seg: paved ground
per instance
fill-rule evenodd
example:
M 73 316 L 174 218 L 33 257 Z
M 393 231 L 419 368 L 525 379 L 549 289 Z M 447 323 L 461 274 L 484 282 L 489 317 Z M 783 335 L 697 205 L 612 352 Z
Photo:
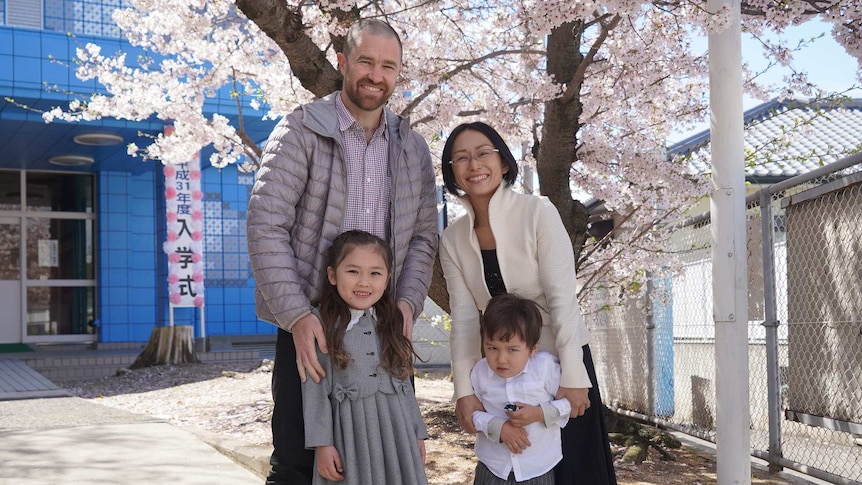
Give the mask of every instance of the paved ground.
M 0 401 L 0 462 L 2 466 L 0 485 L 21 485 L 55 483 L 67 485 L 80 484 L 168 484 L 173 485 L 250 484 L 261 485 L 262 479 L 209 444 L 205 438 L 153 418 L 106 407 L 73 397 L 50 398 Z M 251 457 L 258 462 L 260 457 Z

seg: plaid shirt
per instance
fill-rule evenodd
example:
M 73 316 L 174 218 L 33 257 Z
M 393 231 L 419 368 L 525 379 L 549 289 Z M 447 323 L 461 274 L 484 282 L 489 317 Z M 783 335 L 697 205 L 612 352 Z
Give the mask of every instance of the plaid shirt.
M 389 205 L 391 190 L 391 182 L 388 169 L 388 142 L 389 134 L 381 112 L 381 120 L 370 141 L 366 143 L 365 131 L 355 120 L 343 104 L 341 96 L 337 96 L 335 102 L 337 115 L 345 151 L 344 155 L 348 170 L 348 190 L 343 229 L 345 231 L 357 229 L 366 231 L 388 241 L 388 229 Z

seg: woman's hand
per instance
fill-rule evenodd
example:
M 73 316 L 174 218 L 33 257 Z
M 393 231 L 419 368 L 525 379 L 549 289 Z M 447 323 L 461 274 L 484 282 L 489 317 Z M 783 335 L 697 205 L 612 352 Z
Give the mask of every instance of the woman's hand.
M 578 417 L 584 415 L 587 410 L 591 406 L 588 394 L 589 388 L 571 388 L 559 387 L 556 397 L 557 399 L 566 398 L 570 402 L 572 410 L 570 416 L 572 418 Z
M 473 420 L 472 416 L 474 411 L 485 411 L 484 407 L 475 395 L 468 395 L 457 400 L 455 408 L 457 417 L 459 424 L 467 433 L 476 434 L 477 432 L 473 424 Z
M 331 481 L 342 481 L 344 477 L 342 474 L 343 470 L 341 461 L 338 452 L 334 446 L 320 446 L 315 449 L 318 472 L 321 476 Z

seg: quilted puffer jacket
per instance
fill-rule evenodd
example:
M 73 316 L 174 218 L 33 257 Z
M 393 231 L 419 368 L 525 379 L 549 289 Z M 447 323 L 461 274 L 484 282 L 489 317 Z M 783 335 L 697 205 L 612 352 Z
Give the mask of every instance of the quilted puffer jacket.
M 336 93 L 298 108 L 279 122 L 267 141 L 249 201 L 247 217 L 248 250 L 256 284 L 255 300 L 258 317 L 288 330 L 317 304 L 324 280 L 324 253 L 342 230 L 347 194 L 347 168 L 335 107 Z M 387 109 L 385 115 L 388 130 L 391 186 L 389 237 L 395 260 L 393 266 L 396 299 L 408 302 L 415 317 L 421 310 L 430 284 L 432 268 L 438 242 L 438 229 L 434 177 L 429 150 L 423 138 L 409 129 L 409 122 Z

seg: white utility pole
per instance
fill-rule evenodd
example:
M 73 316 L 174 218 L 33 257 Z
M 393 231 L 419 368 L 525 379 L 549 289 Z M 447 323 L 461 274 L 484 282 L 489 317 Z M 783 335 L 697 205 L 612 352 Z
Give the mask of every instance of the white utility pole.
M 750 449 L 748 327 L 747 300 L 748 296 L 745 210 L 744 145 L 740 0 L 708 0 L 707 7 L 710 12 L 728 11 L 731 19 L 727 28 L 709 35 L 710 127 L 713 171 L 711 201 L 711 215 L 714 318 L 716 343 L 716 373 L 717 425 L 716 438 L 718 485 L 751 485 Z

